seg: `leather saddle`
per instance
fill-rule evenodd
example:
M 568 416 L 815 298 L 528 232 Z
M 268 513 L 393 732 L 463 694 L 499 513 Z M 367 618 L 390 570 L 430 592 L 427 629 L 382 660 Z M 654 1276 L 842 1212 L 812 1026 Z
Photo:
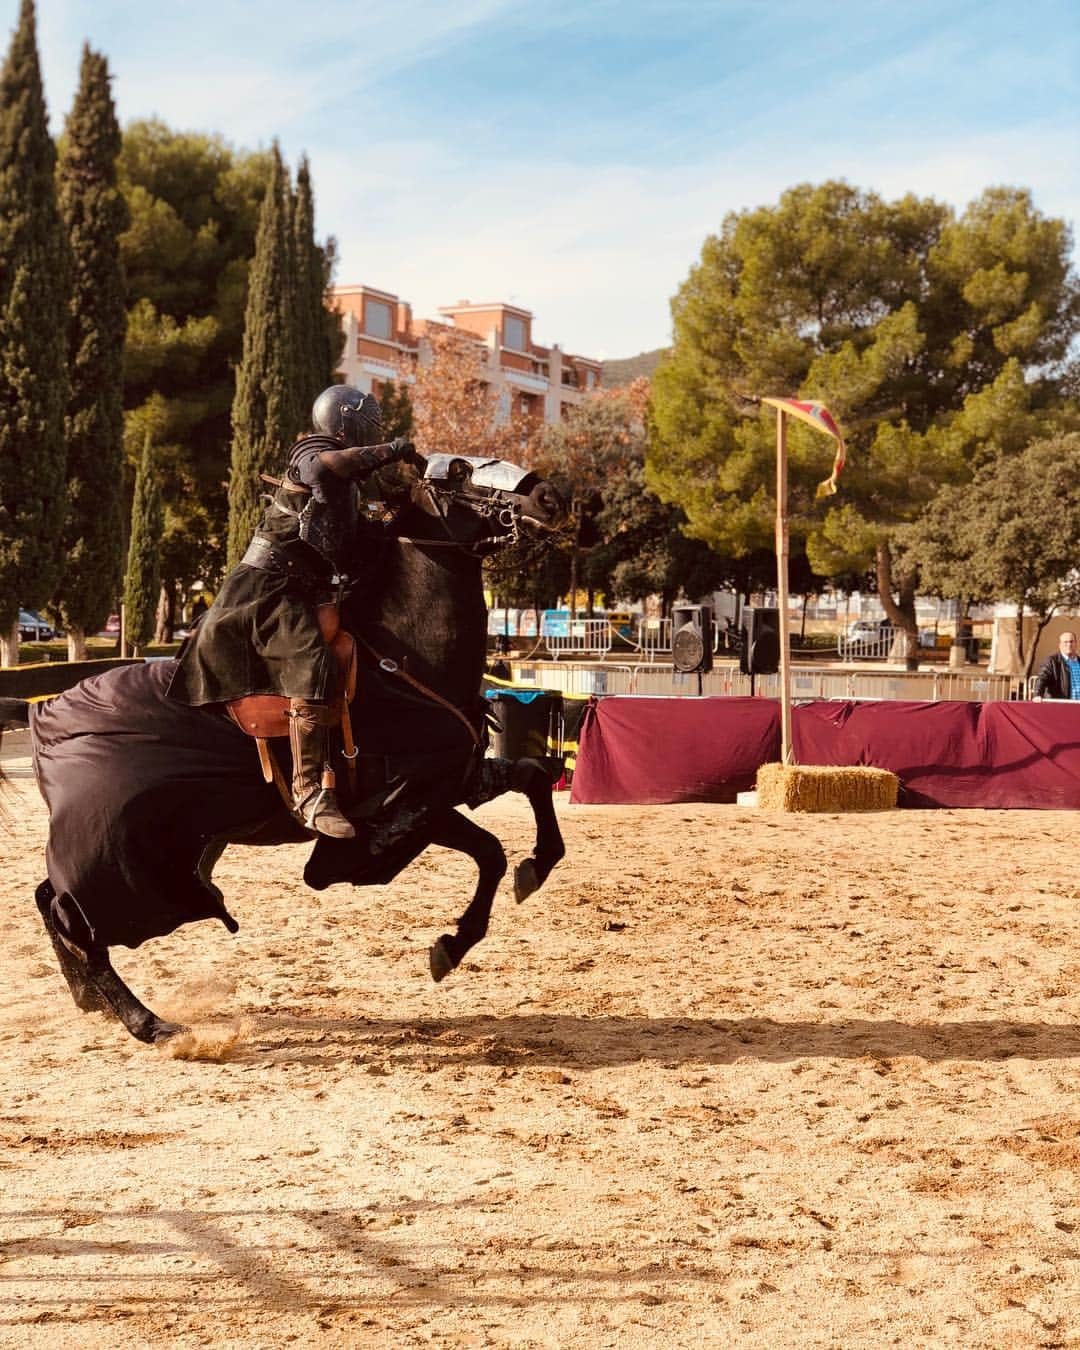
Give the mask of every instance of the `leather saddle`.
M 254 694 L 226 702 L 224 706 L 228 716 L 241 731 L 255 739 L 265 782 L 276 782 L 290 806 L 292 802 L 267 744 L 268 740 L 289 737 L 289 697 L 272 694 Z M 357 674 L 357 649 L 354 637 L 341 627 L 338 609 L 334 603 L 319 605 L 318 616 L 320 630 L 335 662 L 338 694 L 333 705 L 341 724 L 344 754 L 352 777 L 354 773 L 356 750 L 352 735 L 349 705 L 355 693 Z

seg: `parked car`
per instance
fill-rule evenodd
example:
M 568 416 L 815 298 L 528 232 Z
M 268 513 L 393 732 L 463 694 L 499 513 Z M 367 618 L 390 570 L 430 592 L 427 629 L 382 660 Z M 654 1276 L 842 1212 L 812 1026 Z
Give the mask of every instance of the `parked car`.
M 55 630 L 35 613 L 28 610 L 19 610 L 19 638 L 21 642 L 50 641 L 57 636 Z
M 109 637 L 119 637 L 120 633 L 120 618 L 119 614 L 115 613 L 109 615 L 103 629 L 99 632 L 98 636 Z
M 858 620 L 851 623 L 846 634 L 846 640 L 849 645 L 869 643 L 878 641 L 882 635 L 879 621 Z

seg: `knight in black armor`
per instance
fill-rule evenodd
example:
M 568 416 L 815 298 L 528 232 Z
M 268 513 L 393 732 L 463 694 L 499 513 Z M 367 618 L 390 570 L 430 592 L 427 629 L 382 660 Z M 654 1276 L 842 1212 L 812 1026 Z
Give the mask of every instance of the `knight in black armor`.
M 383 466 L 408 458 L 423 462 L 407 439 L 377 445 L 382 418 L 376 398 L 349 386 L 335 385 L 324 391 L 312 406 L 313 434 L 298 440 L 290 451 L 288 467 L 240 564 L 227 577 L 218 595 L 183 647 L 168 695 L 193 706 L 228 702 L 252 694 L 276 694 L 288 697 L 294 813 L 307 828 L 340 839 L 354 836 L 354 828 L 340 810 L 328 773 L 328 732 L 333 719 L 334 663 L 319 622 L 319 606 L 334 600 L 370 544 L 374 560 L 380 527 L 369 522 L 358 506 L 356 485 Z

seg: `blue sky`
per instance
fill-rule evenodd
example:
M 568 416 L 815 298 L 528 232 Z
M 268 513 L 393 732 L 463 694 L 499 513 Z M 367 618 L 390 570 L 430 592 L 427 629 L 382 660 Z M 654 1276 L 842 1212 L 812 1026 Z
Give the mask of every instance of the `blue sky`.
M 700 0 L 696 3 L 482 0 L 325 0 L 307 12 L 293 0 L 185 0 L 162 8 L 123 0 L 37 0 L 40 50 L 54 131 L 71 103 L 83 39 L 108 56 L 121 120 L 157 115 L 176 128 L 218 131 L 237 147 L 254 148 L 278 138 L 293 167 L 304 149 L 312 159 L 321 233 L 338 237 L 340 282 L 366 282 L 409 299 L 420 317 L 461 299 L 509 301 L 534 311 L 536 339 L 589 355 L 617 358 L 662 345 L 670 338 L 669 300 L 726 212 L 773 202 L 792 183 L 838 177 L 893 197 L 911 191 L 963 206 L 989 184 L 1029 186 L 1041 211 L 1080 222 L 1080 0 L 889 0 L 820 0 Z M 19 0 L 0 0 L 0 36 L 6 45 Z

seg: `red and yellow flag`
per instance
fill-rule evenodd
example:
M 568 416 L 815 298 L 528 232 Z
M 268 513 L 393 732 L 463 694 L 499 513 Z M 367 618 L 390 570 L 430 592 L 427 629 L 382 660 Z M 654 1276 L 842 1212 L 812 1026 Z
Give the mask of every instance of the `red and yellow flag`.
M 834 494 L 837 490 L 837 479 L 845 463 L 845 447 L 842 435 L 836 422 L 826 407 L 820 402 L 783 398 L 762 397 L 761 403 L 772 406 L 791 416 L 795 417 L 834 439 L 837 447 L 832 471 L 828 479 L 819 484 L 816 493 L 818 498 Z

